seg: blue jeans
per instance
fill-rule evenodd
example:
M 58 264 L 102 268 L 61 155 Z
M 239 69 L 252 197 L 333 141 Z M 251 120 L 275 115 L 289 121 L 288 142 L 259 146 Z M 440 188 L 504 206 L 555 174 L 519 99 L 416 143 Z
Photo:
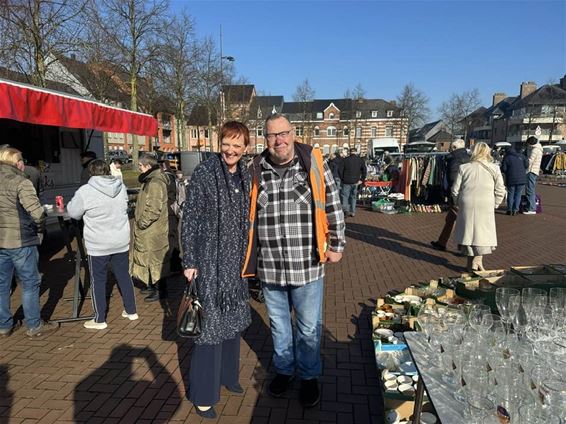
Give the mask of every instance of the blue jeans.
M 535 195 L 536 183 L 538 177 L 539 176 L 535 174 L 531 172 L 527 173 L 526 196 L 527 198 L 527 202 L 526 211 L 536 211 L 536 199 Z
M 324 286 L 322 278 L 302 286 L 279 286 L 271 284 L 263 284 L 263 291 L 270 321 L 270 325 L 274 347 L 273 361 L 277 374 L 293 375 L 297 367 L 300 379 L 310 379 L 317 378 L 321 375 L 322 365 L 320 351 L 322 328 L 322 310 Z M 291 319 L 291 311 L 294 307 L 296 330 L 294 333 Z
M 345 213 L 350 213 L 355 215 L 356 204 L 357 190 L 357 184 L 347 184 L 343 183 L 341 189 L 341 199 L 342 207 Z
M 521 198 L 525 185 L 521 184 L 519 185 L 510 185 L 507 187 L 508 191 L 507 196 L 507 210 L 511 212 L 518 212 L 520 206 Z
M 40 318 L 40 307 L 39 298 L 41 279 L 38 269 L 38 265 L 39 255 L 37 246 L 30 246 L 21 248 L 9 249 L 0 249 L 0 329 L 8 329 L 13 327 L 13 317 L 10 310 L 10 291 L 13 274 L 15 269 L 16 275 L 21 283 L 22 295 L 22 303 L 26 325 L 30 330 L 39 327 L 41 323 Z

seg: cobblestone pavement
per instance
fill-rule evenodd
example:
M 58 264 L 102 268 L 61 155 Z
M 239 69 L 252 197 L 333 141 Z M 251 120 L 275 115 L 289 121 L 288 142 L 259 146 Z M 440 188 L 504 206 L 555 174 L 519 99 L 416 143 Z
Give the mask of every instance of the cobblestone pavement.
M 265 392 L 272 371 L 270 367 L 272 348 L 265 305 L 252 300 L 253 324 L 244 334 L 241 346 L 241 382 L 246 391 L 243 396 L 230 395 L 224 391 L 217 409 L 220 423 L 381 423 L 383 411 L 370 334 L 369 314 L 376 298 L 393 288 L 403 288 L 411 283 L 460 273 L 465 260 L 448 252 L 438 252 L 429 248 L 429 242 L 437 237 L 444 220 L 444 214 L 386 215 L 360 210 L 355 218 L 349 218 L 347 227 L 348 245 L 343 262 L 327 268 L 323 343 L 324 375 L 321 380 L 322 398 L 319 406 L 303 411 L 298 401 L 298 382 L 285 398 L 273 399 Z M 0 423 L 51 423 L 78 422 L 99 423 L 202 422 L 185 397 L 187 372 L 190 362 L 191 343 L 175 338 L 174 319 L 183 280 L 177 278 L 170 281 L 170 302 L 144 304 L 138 294 L 140 320 L 133 322 L 121 318 L 120 296 L 116 294 L 111 298 L 107 330 L 97 331 L 84 329 L 81 322 L 63 324 L 58 332 L 42 340 L 29 340 L 21 328 L 8 338 L 0 339 Z M 512 217 L 497 213 L 499 246 L 495 253 L 485 258 L 485 265 L 490 268 L 547 263 L 566 263 L 566 189 L 540 185 L 544 211 L 541 215 Z M 40 269 L 43 275 L 42 292 L 43 317 L 54 319 L 71 315 L 71 305 L 62 299 L 72 294 L 73 264 L 65 256 L 60 234 L 53 233 L 42 250 Z M 20 293 L 18 289 L 12 298 L 13 310 L 20 306 Z M 88 300 L 81 312 L 87 316 L 92 310 Z

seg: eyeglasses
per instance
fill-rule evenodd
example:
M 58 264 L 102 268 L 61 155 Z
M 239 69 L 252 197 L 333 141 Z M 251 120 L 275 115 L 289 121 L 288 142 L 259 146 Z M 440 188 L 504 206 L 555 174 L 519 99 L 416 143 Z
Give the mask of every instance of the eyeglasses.
M 278 138 L 280 138 L 284 140 L 288 138 L 290 135 L 292 131 L 292 129 L 289 130 L 276 133 L 267 133 L 265 137 L 268 141 L 274 141 Z

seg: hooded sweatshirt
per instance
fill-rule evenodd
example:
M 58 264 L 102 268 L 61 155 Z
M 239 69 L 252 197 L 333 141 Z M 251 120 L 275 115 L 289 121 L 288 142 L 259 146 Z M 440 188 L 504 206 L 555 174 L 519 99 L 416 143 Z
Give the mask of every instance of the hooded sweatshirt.
M 92 176 L 87 183 L 79 188 L 67 206 L 68 213 L 71 218 L 84 220 L 84 239 L 88 254 L 92 256 L 103 256 L 129 251 L 130 229 L 127 208 L 127 191 L 121 179 L 111 176 Z

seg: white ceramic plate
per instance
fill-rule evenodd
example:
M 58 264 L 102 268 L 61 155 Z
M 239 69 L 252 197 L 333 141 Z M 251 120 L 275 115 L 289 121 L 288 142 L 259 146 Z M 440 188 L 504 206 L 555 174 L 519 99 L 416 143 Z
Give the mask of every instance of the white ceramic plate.
M 375 335 L 386 339 L 394 334 L 392 330 L 383 328 L 377 328 L 374 332 Z
M 418 296 L 415 295 L 401 294 L 394 297 L 394 300 L 399 303 L 403 303 L 407 302 L 415 304 L 421 304 L 423 299 Z

